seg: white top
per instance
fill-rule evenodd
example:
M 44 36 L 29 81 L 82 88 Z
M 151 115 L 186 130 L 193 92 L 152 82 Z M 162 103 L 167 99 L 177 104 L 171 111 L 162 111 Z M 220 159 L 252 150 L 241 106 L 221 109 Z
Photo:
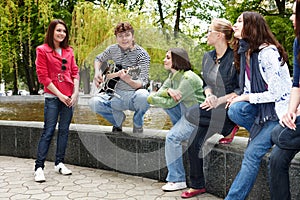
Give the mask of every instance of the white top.
M 286 63 L 281 67 L 281 62 L 280 55 L 275 45 L 269 45 L 261 50 L 258 55 L 259 69 L 262 77 L 268 86 L 268 90 L 264 92 L 260 93 L 251 93 L 251 89 L 250 82 L 245 73 L 245 82 L 244 93 L 249 95 L 249 100 L 251 104 L 264 103 L 275 102 L 275 110 L 279 119 L 281 118 L 283 114 L 287 112 L 290 93 L 292 85 L 291 77 L 290 76 L 288 67 Z

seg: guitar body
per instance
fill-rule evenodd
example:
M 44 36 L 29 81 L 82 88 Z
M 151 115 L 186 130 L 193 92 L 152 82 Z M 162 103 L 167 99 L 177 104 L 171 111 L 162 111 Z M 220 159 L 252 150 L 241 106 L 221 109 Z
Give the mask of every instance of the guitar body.
M 99 93 L 103 93 L 103 92 L 111 96 L 111 99 L 114 95 L 115 96 L 119 98 L 121 97 L 119 95 L 115 93 L 115 88 L 117 84 L 120 79 L 120 77 L 116 77 L 111 79 L 108 79 L 107 76 L 108 74 L 115 73 L 123 69 L 122 66 L 117 64 L 117 66 L 113 61 L 109 61 L 107 62 L 103 62 L 100 68 L 100 69 L 102 72 L 103 76 L 103 80 L 105 80 L 101 84 L 98 91 Z M 140 69 L 139 67 L 127 67 L 129 68 L 125 69 L 130 76 L 132 76 L 132 78 L 133 80 L 138 79 L 138 75 L 139 75 L 141 70 Z
M 115 77 L 117 78 L 109 79 L 106 85 L 105 86 L 105 87 L 102 92 L 104 92 L 104 91 L 109 94 L 113 94 L 114 93 L 114 89 L 116 86 L 116 85 L 120 79 L 119 77 Z
M 119 65 L 115 65 L 115 63 L 107 62 L 103 62 L 100 68 L 101 72 L 102 71 L 104 82 L 100 85 L 99 89 L 99 93 L 106 92 L 104 93 L 111 94 L 111 96 L 114 92 L 114 88 L 115 90 L 116 85 L 120 79 L 120 77 L 116 77 L 112 79 L 108 79 L 107 76 L 108 74 L 115 73 L 121 70 L 122 68 L 123 67 Z

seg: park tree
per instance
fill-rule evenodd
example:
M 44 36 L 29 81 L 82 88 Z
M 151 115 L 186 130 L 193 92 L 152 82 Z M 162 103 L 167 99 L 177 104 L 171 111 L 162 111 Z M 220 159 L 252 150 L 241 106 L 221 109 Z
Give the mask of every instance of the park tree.
M 181 32 L 196 38 L 204 31 L 208 28 L 202 25 L 204 24 L 198 23 L 202 21 L 209 23 L 214 16 L 219 13 L 219 10 L 223 7 L 219 0 L 188 0 L 184 1 L 180 0 L 172 0 L 168 1 L 156 0 L 156 6 L 154 3 L 155 12 L 157 13 L 155 17 L 157 25 L 163 28 L 167 28 L 171 27 L 173 29 L 174 33 Z
M 20 84 L 25 83 L 31 94 L 38 94 L 38 90 L 40 86 L 37 80 L 35 66 L 35 50 L 37 46 L 43 43 L 44 38 L 49 22 L 54 18 L 59 18 L 64 20 L 67 24 L 71 24 L 73 7 L 79 1 L 49 0 L 7 0 L 5 1 L 0 1 L 0 16 L 1 20 L 0 37 L 0 79 L 6 80 L 5 81 L 7 89 L 13 89 L 13 94 L 17 94 L 19 87 L 26 87 Z
M 172 30 L 175 38 L 178 36 L 182 37 L 184 35 L 195 42 L 188 47 L 190 57 L 194 71 L 200 75 L 202 59 L 204 51 L 211 49 L 200 39 L 205 37 L 207 29 L 211 19 L 219 15 L 220 10 L 224 9 L 223 5 L 221 4 L 219 0 L 173 0 L 166 1 L 158 0 L 154 0 L 155 4 L 151 5 L 155 8 L 155 25 L 163 29 Z
M 47 0 L 39 2 L 30 0 L 9 0 L 0 2 L 1 15 L 0 44 L 0 77 L 6 81 L 4 82 L 12 82 L 13 95 L 17 93 L 20 82 L 25 82 L 28 86 L 29 90 L 33 94 L 37 93 L 38 85 L 35 73 L 34 62 L 35 57 L 34 54 L 36 44 L 40 41 L 39 36 L 39 32 L 44 32 L 46 24 L 52 16 L 52 11 L 49 9 Z

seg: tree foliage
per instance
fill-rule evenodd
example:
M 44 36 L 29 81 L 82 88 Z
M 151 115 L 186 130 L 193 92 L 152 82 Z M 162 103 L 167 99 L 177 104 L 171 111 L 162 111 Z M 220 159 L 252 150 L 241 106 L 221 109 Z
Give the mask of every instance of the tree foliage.
M 8 89 L 13 89 L 13 93 L 16 94 L 19 88 L 28 88 L 31 94 L 37 94 L 40 86 L 37 80 L 35 69 L 35 50 L 37 46 L 43 43 L 46 30 L 49 23 L 53 18 L 61 18 L 69 25 L 71 21 L 72 12 L 74 4 L 79 1 L 49 0 L 8 0 L 6 1 L 0 1 L 0 8 L 1 12 L 0 15 L 1 19 L 0 40 L 0 78 L 5 80 L 7 90 Z M 23 85 L 24 82 L 27 86 Z
M 28 0 L 21 1 L 13 0 L 8 0 L 0 2 L 2 12 L 1 13 L 0 49 L 1 49 L 0 58 L 0 66 L 1 64 L 0 72 L 1 78 L 8 82 L 13 81 L 11 87 L 16 95 L 19 86 L 23 87 L 18 82 L 26 82 L 31 90 L 31 93 L 35 93 L 37 88 L 37 84 L 34 66 L 34 58 L 35 44 L 39 41 L 37 32 L 35 30 L 44 30 L 44 26 L 38 22 L 44 22 L 47 17 L 46 23 L 51 14 L 51 10 L 47 9 L 49 7 L 42 4 L 38 4 L 36 1 Z M 47 3 L 45 0 L 44 3 Z
M 205 29 L 206 31 L 208 26 L 203 26 L 203 24 L 199 22 L 203 21 L 209 23 L 213 17 L 218 15 L 223 8 L 222 4 L 217 0 L 209 0 L 211 1 L 205 0 L 206 1 L 200 0 L 188 0 L 184 1 L 180 0 L 174 0 L 166 1 L 156 0 L 157 4 L 154 7 L 157 14 L 154 16 L 156 20 L 155 21 L 158 26 L 164 28 L 169 28 L 174 30 L 174 32 L 180 32 L 188 35 L 195 38 L 201 36 Z

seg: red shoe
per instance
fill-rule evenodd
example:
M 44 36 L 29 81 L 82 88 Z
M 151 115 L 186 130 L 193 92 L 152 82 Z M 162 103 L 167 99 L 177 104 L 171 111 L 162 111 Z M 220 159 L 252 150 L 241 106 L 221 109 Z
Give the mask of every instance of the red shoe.
M 239 129 L 239 126 L 236 125 L 233 129 L 231 133 L 231 137 L 229 138 L 222 138 L 219 140 L 219 144 L 230 144 L 233 140 L 235 135 Z
M 200 194 L 202 194 L 206 192 L 206 189 L 204 188 L 200 189 L 197 189 L 193 191 L 192 192 L 188 190 L 188 191 L 183 192 L 181 195 L 182 198 L 190 198 Z

